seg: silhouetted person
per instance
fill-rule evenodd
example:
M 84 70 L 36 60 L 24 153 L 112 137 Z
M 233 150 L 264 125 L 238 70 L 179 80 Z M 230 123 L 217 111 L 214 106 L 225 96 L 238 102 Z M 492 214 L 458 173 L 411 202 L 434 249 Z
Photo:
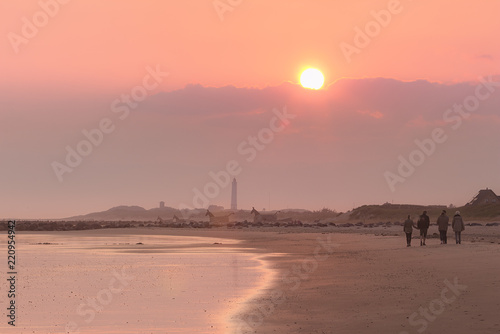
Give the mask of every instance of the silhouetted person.
M 447 232 L 449 224 L 449 218 L 446 214 L 446 210 L 443 210 L 441 215 L 438 217 L 437 222 L 438 228 L 440 235 L 441 244 L 447 244 Z
M 420 246 L 425 245 L 426 245 L 425 240 L 426 242 L 427 232 L 430 225 L 430 220 L 428 216 L 427 215 L 427 211 L 423 211 L 423 213 L 420 217 L 417 224 L 417 227 L 420 231 Z
M 453 218 L 452 224 L 452 228 L 455 233 L 456 240 L 456 244 L 461 244 L 461 232 L 464 231 L 465 227 L 464 228 L 464 223 L 459 211 L 456 211 L 455 215 Z
M 407 247 L 410 247 L 411 245 L 411 241 L 413 228 L 416 228 L 414 223 L 411 219 L 410 215 L 408 215 L 407 219 L 404 223 L 404 227 L 403 229 L 406 235 Z

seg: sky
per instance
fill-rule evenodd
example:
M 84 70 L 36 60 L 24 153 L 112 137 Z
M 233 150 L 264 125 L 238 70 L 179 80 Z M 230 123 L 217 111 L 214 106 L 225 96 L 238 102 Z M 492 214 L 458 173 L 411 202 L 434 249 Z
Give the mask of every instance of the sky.
M 174 208 L 204 207 L 213 204 L 230 207 L 230 178 L 238 179 L 238 208 L 279 209 L 294 208 L 348 210 L 364 204 L 398 203 L 464 205 L 481 189 L 488 187 L 500 194 L 500 131 L 500 44 L 498 40 L 500 4 L 497 0 L 430 1 L 244 0 L 137 1 L 127 0 L 21 0 L 0 2 L 0 159 L 0 218 L 61 218 L 107 209 L 120 205 L 138 205 L 150 209 L 162 201 Z M 319 90 L 304 89 L 298 82 L 303 69 L 317 68 L 325 75 L 325 86 Z

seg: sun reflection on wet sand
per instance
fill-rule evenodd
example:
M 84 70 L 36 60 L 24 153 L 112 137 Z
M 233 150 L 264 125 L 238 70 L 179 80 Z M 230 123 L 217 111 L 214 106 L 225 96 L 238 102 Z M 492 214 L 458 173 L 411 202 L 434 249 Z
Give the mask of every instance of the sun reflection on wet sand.
M 259 278 L 255 283 L 256 283 L 255 287 L 248 291 L 246 295 L 242 298 L 240 303 L 236 309 L 230 311 L 223 315 L 223 322 L 230 325 L 225 334 L 240 333 L 237 328 L 240 328 L 242 319 L 241 318 L 249 309 L 250 303 L 266 295 L 270 289 L 274 286 L 277 275 L 278 274 L 276 270 L 271 268 L 269 262 L 264 259 L 270 256 L 282 256 L 285 254 L 266 254 L 264 255 L 259 255 L 254 257 L 253 260 L 259 262 L 259 266 L 258 269 L 260 273 Z
M 238 240 L 217 238 L 141 235 L 113 235 L 99 236 L 86 232 L 77 233 L 24 233 L 19 235 L 19 294 L 17 299 L 19 306 L 19 322 L 16 329 L 9 328 L 9 332 L 60 333 L 67 332 L 68 323 L 73 325 L 72 333 L 228 333 L 234 327 L 230 317 L 243 307 L 246 301 L 268 285 L 273 273 L 259 255 L 247 250 L 243 253 L 237 246 Z M 126 283 L 121 291 L 118 276 L 124 274 Z M 7 329 L 6 324 L 0 323 L 1 332 Z M 2 289 L 7 285 L 1 282 Z

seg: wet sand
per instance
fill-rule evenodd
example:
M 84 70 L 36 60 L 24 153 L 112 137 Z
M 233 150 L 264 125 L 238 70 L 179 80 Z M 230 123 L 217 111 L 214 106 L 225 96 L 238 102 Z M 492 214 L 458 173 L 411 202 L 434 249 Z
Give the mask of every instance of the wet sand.
M 236 249 L 239 241 L 225 238 L 196 236 L 175 237 L 150 234 L 132 235 L 130 230 L 96 230 L 76 232 L 22 232 L 17 234 L 16 317 L 15 327 L 8 325 L 4 310 L 0 327 L 0 333 L 135 333 L 201 333 L 220 334 L 232 332 L 231 323 L 228 318 L 239 309 L 242 302 L 269 281 L 269 275 L 258 255 L 251 252 L 241 252 Z M 1 299 L 2 309 L 7 310 L 6 293 Z M 0 285 L 3 292 L 8 290 L 7 281 L 3 279 Z

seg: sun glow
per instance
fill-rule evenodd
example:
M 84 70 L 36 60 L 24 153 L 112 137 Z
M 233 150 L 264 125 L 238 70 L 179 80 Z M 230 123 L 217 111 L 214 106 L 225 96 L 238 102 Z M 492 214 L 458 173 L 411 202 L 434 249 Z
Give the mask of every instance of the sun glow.
M 313 68 L 310 68 L 301 73 L 300 81 L 301 85 L 305 88 L 314 89 L 319 89 L 323 86 L 324 82 L 324 77 L 322 73 L 318 70 Z

